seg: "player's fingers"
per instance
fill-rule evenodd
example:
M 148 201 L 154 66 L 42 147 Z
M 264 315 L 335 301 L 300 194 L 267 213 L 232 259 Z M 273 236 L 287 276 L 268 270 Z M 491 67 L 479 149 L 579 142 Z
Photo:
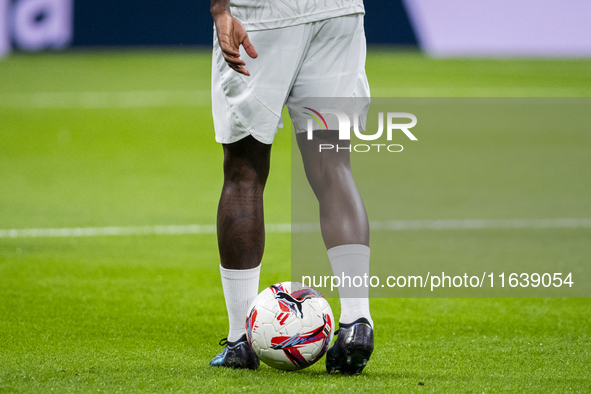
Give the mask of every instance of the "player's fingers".
M 238 66 L 242 66 L 246 64 L 242 59 L 234 57 L 231 57 L 224 55 L 224 60 L 229 64 L 235 65 Z
M 243 66 L 229 65 L 232 69 L 241 74 L 248 76 L 250 76 L 250 74 Z
M 242 44 L 247 54 L 252 58 L 257 58 L 258 54 L 256 50 L 252 44 L 249 39 L 248 34 L 246 34 L 243 40 Z
M 235 71 L 242 74 L 249 76 L 251 74 L 241 65 L 237 65 L 229 64 L 229 67 L 233 69 Z
M 226 62 L 231 68 L 238 68 L 246 66 L 243 64 L 238 64 L 234 63 Z

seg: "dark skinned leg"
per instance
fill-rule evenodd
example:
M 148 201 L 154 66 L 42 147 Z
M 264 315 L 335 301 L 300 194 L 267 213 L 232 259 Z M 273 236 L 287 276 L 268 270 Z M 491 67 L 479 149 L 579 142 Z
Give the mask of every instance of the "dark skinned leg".
M 320 131 L 314 133 L 314 139 L 308 141 L 306 133 L 298 133 L 296 137 L 302 157 L 307 178 L 319 202 L 321 231 L 327 249 L 340 245 L 357 244 L 369 245 L 369 224 L 364 205 L 352 176 L 350 162 L 350 153 L 344 149 L 336 153 L 336 149 L 319 151 L 319 144 L 330 144 L 342 146 L 346 146 L 349 141 L 338 141 L 338 131 Z
M 263 206 L 263 193 L 269 171 L 271 146 L 260 142 L 249 136 L 232 144 L 224 144 L 224 183 L 218 208 L 217 223 L 218 244 L 222 268 L 230 269 L 250 269 L 258 266 L 262 259 L 265 241 Z

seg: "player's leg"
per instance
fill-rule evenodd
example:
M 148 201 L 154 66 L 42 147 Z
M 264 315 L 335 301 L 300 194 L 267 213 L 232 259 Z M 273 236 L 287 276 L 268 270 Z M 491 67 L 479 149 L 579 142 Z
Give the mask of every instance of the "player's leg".
M 306 134 L 298 133 L 296 137 L 303 161 L 306 176 L 318 200 L 321 232 L 333 270 L 333 274 L 340 277 L 344 274 L 351 277 L 369 274 L 369 225 L 365 207 L 352 175 L 350 161 L 350 152 L 346 149 L 335 149 L 319 151 L 319 144 L 329 144 L 343 148 L 348 147 L 348 141 L 338 141 L 338 131 L 315 131 L 313 140 L 308 140 Z M 341 299 L 341 315 L 339 320 L 340 324 L 348 324 L 364 317 L 371 322 L 369 310 L 368 287 L 353 288 L 339 288 Z
M 221 263 L 220 268 L 223 290 L 228 314 L 229 326 L 227 345 L 222 353 L 212 360 L 211 365 L 238 368 L 257 368 L 259 363 L 258 359 L 246 342 L 245 321 L 249 306 L 257 295 L 261 261 L 263 254 L 265 240 L 263 206 L 263 193 L 269 171 L 271 145 L 262 143 L 249 136 L 236 142 L 223 145 L 224 155 L 224 181 L 218 209 L 217 222 L 218 245 Z
M 296 137 L 302 157 L 307 178 L 318 200 L 319 205 L 321 230 L 334 275 L 340 277 L 347 276 L 351 277 L 369 275 L 370 252 L 369 247 L 369 224 L 364 205 L 353 178 L 351 171 L 349 150 L 343 149 L 339 150 L 333 149 L 319 152 L 319 144 L 339 145 L 344 148 L 348 145 L 348 141 L 339 141 L 337 131 L 315 132 L 313 140 L 308 140 L 306 134 L 298 133 Z M 369 308 L 369 287 L 339 287 L 341 307 L 341 315 L 339 319 L 339 336 L 336 343 L 327 354 L 327 365 L 329 372 L 340 370 L 341 372 L 360 373 L 370 357 L 373 350 L 373 324 Z M 348 338 L 352 343 L 341 343 Z M 351 334 L 345 335 L 345 330 L 350 330 Z
M 265 240 L 263 206 L 263 193 L 269 172 L 271 145 L 262 143 L 250 135 L 236 142 L 223 145 L 224 155 L 224 179 L 217 217 L 217 230 L 219 251 L 222 268 L 232 270 L 246 270 L 258 267 L 262 258 Z
M 256 368 L 260 362 L 246 341 L 245 324 L 248 307 L 258 293 L 259 270 L 264 246 L 263 193 L 269 170 L 270 150 L 277 128 L 281 127 L 281 112 L 293 79 L 290 75 L 295 74 L 303 56 L 302 43 L 308 31 L 303 26 L 288 28 L 249 32 L 250 40 L 260 54 L 256 60 L 242 55 L 251 74 L 249 78 L 238 74 L 225 63 L 215 35 L 212 68 L 212 109 L 217 142 L 223 143 L 224 155 L 224 182 L 218 210 L 217 226 L 223 290 L 229 319 L 228 342 L 222 352 L 212 360 L 211 365 L 238 368 Z
M 369 227 L 368 220 L 364 205 L 351 173 L 350 154 L 347 149 L 336 149 L 319 151 L 319 144 L 325 144 L 338 145 L 342 148 L 348 147 L 348 141 L 338 141 L 338 131 L 315 131 L 313 139 L 308 141 L 306 133 L 297 133 L 296 138 L 302 157 L 307 179 L 315 194 L 319 203 L 320 222 L 323 239 L 327 250 L 341 245 L 354 244 L 369 246 Z
M 319 151 L 319 143 L 326 143 L 343 148 L 349 141 L 338 141 L 338 132 L 314 132 L 313 140 L 308 140 L 305 132 L 296 125 L 297 139 L 302 156 L 307 177 L 319 202 L 321 229 L 334 275 L 351 277 L 369 275 L 369 227 L 364 205 L 351 174 L 350 153 L 345 149 L 335 149 Z M 369 89 L 364 71 L 365 57 L 365 39 L 363 31 L 363 16 L 357 15 L 331 19 L 318 24 L 318 29 L 295 85 L 290 113 L 295 116 L 302 112 L 299 97 L 331 97 L 336 98 L 369 97 Z M 346 287 L 341 284 L 339 291 L 341 302 L 341 315 L 339 321 L 339 335 L 335 344 L 327 353 L 327 368 L 329 372 L 336 370 L 348 373 L 361 373 L 373 350 L 373 323 L 369 310 L 369 287 Z M 331 108 L 329 99 L 321 108 Z

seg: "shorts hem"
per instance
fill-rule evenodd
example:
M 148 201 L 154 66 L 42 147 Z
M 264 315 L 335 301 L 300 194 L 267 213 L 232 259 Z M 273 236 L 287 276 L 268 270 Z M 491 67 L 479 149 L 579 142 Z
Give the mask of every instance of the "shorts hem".
M 229 144 L 237 142 L 249 136 L 251 136 L 257 140 L 257 141 L 270 146 L 273 142 L 274 138 L 269 140 L 268 138 L 264 138 L 256 133 L 245 131 L 239 134 L 235 134 L 227 138 L 219 138 L 216 134 L 216 142 L 223 144 Z

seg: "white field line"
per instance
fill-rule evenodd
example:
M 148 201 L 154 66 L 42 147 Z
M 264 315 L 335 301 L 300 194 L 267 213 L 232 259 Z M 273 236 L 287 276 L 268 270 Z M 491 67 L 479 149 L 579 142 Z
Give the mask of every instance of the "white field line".
M 114 108 L 185 107 L 202 107 L 211 105 L 211 94 L 209 90 L 195 90 L 193 91 L 131 91 L 109 92 L 44 92 L 9 94 L 0 94 L 0 108 L 29 109 L 66 109 L 73 108 L 77 109 Z
M 370 228 L 375 231 L 383 230 L 387 231 L 424 230 L 464 230 L 487 229 L 546 229 L 569 228 L 591 228 L 591 218 L 585 218 L 579 219 L 569 218 L 561 219 L 476 219 L 454 220 L 414 220 L 392 221 L 370 221 Z M 216 225 L 202 225 L 194 224 L 188 225 L 137 226 L 127 227 L 96 227 L 74 228 L 48 228 L 10 229 L 0 230 L 0 238 L 68 237 L 122 236 L 135 235 L 147 235 L 152 234 L 161 235 L 204 234 L 216 234 Z M 266 224 L 267 233 L 298 233 L 319 231 L 319 223 L 280 223 L 278 224 Z
M 209 90 L 192 90 L 182 91 L 157 91 L 77 92 L 56 92 L 8 93 L 0 94 L 0 108 L 17 109 L 79 109 L 126 108 L 181 107 L 206 107 L 211 105 L 211 94 Z M 381 88 L 377 87 L 371 91 L 375 97 L 457 97 L 461 96 L 476 97 L 514 97 L 518 96 L 529 97 L 560 97 L 589 96 L 591 91 L 587 88 L 535 87 L 468 87 L 464 88 L 452 87 L 419 87 Z
M 381 88 L 379 87 L 371 88 L 372 97 L 578 97 L 580 96 L 585 97 L 589 96 L 591 89 L 587 88 L 571 87 L 444 87 L 399 87 Z

